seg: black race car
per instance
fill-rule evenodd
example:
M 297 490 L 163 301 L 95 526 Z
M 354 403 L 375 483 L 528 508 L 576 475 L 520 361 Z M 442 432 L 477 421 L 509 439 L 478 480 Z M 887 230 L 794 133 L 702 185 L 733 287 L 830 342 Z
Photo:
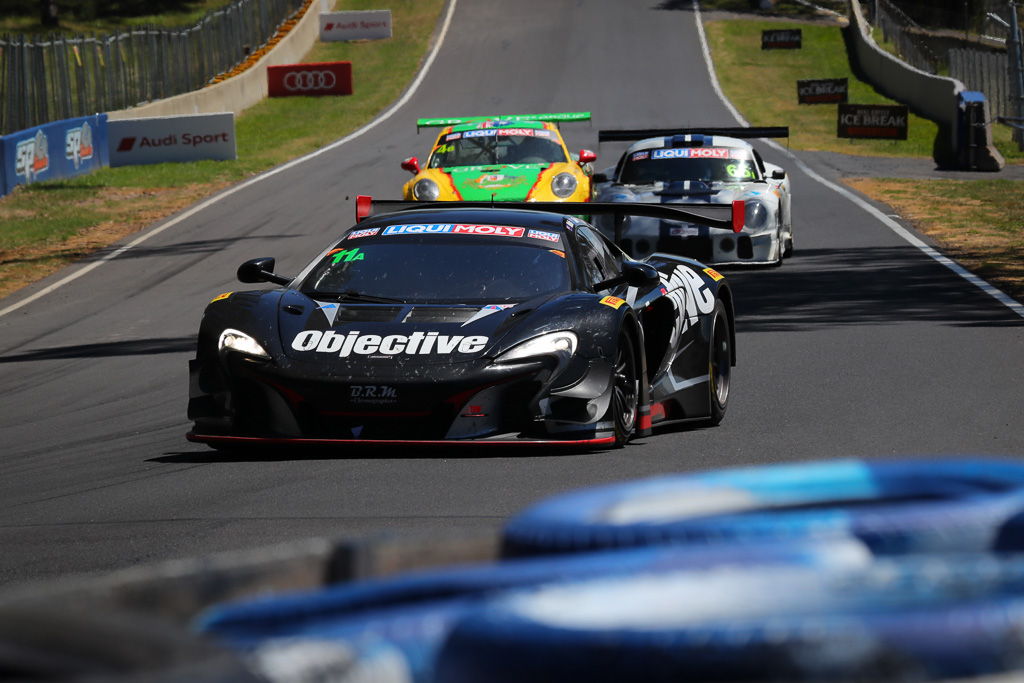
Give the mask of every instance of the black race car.
M 586 222 L 567 213 L 644 215 L 720 225 L 731 223 L 662 205 L 520 203 L 485 209 L 471 203 L 443 206 L 390 202 L 399 211 L 367 217 L 340 237 L 293 278 L 274 274 L 274 258 L 249 260 L 237 270 L 242 283 L 271 282 L 281 288 L 220 294 L 207 306 L 198 334 L 196 358 L 190 362 L 189 439 L 219 448 L 246 444 L 380 442 L 554 443 L 583 446 L 622 446 L 634 435 L 648 435 L 653 423 L 691 420 L 717 424 L 725 415 L 735 354 L 732 294 L 723 276 L 695 260 L 660 254 L 635 262 Z M 732 221 L 742 220 L 742 205 L 734 208 Z

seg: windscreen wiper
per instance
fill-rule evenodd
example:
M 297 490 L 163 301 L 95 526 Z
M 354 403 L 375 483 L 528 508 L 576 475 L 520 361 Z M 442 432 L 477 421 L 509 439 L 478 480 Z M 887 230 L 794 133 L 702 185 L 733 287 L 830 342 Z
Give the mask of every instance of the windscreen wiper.
M 334 299 L 340 301 L 351 301 L 373 303 L 393 303 L 406 304 L 406 300 L 379 296 L 362 293 L 354 290 L 348 290 L 340 292 L 333 292 L 311 291 L 303 293 L 312 298 L 323 299 Z

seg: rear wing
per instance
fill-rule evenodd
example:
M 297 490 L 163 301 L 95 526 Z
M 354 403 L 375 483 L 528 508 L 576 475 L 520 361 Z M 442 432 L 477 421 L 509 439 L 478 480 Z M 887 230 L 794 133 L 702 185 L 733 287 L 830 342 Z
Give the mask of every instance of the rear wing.
M 779 126 L 777 127 L 704 127 L 682 128 L 646 129 L 598 130 L 598 142 L 613 141 L 633 141 L 653 137 L 665 137 L 679 135 L 725 136 L 744 139 L 789 137 L 789 126 Z
M 500 115 L 465 117 L 435 118 L 421 118 L 417 120 L 417 133 L 421 128 L 434 127 L 442 127 L 472 123 L 480 123 L 488 121 L 516 123 L 530 121 L 563 123 L 589 121 L 591 117 L 591 112 L 564 112 L 562 113 L 553 113 L 518 115 Z
M 457 210 L 471 208 L 488 208 L 508 210 L 534 210 L 566 215 L 614 215 L 615 243 L 621 242 L 621 230 L 625 216 L 638 216 L 683 222 L 740 232 L 745 224 L 745 201 L 736 199 L 731 205 L 723 204 L 686 205 L 685 209 L 677 205 L 645 203 L 577 202 L 525 202 L 451 201 L 434 202 L 395 200 L 377 200 L 369 196 L 361 195 L 356 197 L 356 221 L 360 222 L 368 216 L 388 213 L 443 208 Z M 706 212 L 720 216 L 716 218 L 702 212 Z

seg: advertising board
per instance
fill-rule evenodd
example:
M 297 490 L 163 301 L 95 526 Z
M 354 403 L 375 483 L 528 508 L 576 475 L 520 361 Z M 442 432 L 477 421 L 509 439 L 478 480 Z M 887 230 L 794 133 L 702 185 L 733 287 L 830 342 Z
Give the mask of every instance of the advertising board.
M 344 95 L 350 95 L 353 91 L 351 62 L 344 61 L 327 62 L 270 66 L 267 70 L 269 97 Z
M 98 114 L 91 116 L 62 120 L 15 132 L 0 138 L 0 156 L 3 162 L 0 174 L 0 194 L 8 194 L 16 185 L 71 177 L 88 173 L 108 164 L 107 143 L 107 114 Z
M 908 107 L 904 105 L 882 105 L 838 104 L 837 138 L 858 138 L 906 140 L 908 128 Z
M 802 45 L 802 29 L 786 29 L 784 30 L 763 30 L 761 46 L 762 50 L 773 49 L 801 49 Z
M 383 39 L 392 38 L 392 19 L 390 10 L 367 10 L 365 11 L 352 11 L 323 13 L 319 14 L 320 26 L 320 40 L 326 42 Z
M 110 166 L 118 166 L 204 160 L 232 160 L 237 158 L 234 116 L 232 112 L 115 120 L 108 123 Z
M 838 79 L 798 80 L 797 84 L 798 104 L 847 103 L 848 95 L 848 79 L 843 77 Z

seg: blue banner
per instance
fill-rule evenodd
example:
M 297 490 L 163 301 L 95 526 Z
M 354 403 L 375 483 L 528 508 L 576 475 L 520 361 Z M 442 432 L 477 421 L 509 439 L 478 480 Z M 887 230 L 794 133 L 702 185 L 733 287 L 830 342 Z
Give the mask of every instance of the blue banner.
M 10 193 L 16 185 L 71 177 L 91 172 L 109 164 L 107 114 L 97 114 L 92 116 L 63 120 L 38 126 L 0 137 L 0 156 L 2 163 L 0 170 L 0 195 Z

